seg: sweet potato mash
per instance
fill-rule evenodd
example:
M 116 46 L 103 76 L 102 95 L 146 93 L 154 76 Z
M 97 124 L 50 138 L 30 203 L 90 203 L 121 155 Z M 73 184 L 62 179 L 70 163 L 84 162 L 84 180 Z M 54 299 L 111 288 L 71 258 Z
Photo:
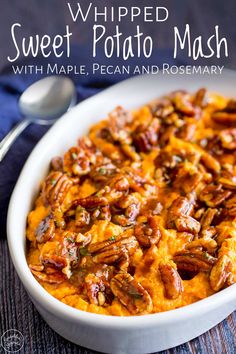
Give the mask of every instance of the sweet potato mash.
M 27 260 L 32 273 L 42 286 L 52 295 L 66 304 L 82 310 L 102 314 L 123 316 L 147 314 L 178 308 L 206 297 L 234 283 L 236 279 L 236 166 L 236 101 L 200 89 L 195 95 L 180 90 L 152 102 L 134 112 L 128 112 L 119 106 L 111 112 L 108 118 L 91 127 L 89 134 L 79 139 L 77 145 L 68 150 L 63 157 L 57 157 L 52 160 L 49 173 L 43 182 L 33 210 L 28 215 L 27 235 L 28 243 Z

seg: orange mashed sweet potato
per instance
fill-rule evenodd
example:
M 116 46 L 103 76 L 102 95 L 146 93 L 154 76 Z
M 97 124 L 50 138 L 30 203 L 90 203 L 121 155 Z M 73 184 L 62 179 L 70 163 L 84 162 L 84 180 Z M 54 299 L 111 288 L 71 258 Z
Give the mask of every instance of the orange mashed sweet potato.
M 53 296 L 66 304 L 82 310 L 100 314 L 123 316 L 148 314 L 174 309 L 200 300 L 234 283 L 236 279 L 236 166 L 236 101 L 200 89 L 195 95 L 180 90 L 152 102 L 134 112 L 129 112 L 120 107 L 111 112 L 107 119 L 91 127 L 88 136 L 80 138 L 77 145 L 68 150 L 63 157 L 57 157 L 52 160 L 49 173 L 43 182 L 33 209 L 29 214 L 26 234 L 28 239 L 27 260 L 32 273 L 40 284 Z

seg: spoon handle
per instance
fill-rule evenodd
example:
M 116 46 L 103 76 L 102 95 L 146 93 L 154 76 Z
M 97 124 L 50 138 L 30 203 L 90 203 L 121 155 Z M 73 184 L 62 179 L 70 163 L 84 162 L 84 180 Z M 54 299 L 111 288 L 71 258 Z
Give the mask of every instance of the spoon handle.
M 0 163 L 16 139 L 21 133 L 31 122 L 29 119 L 24 119 L 24 120 L 18 123 L 3 139 L 0 143 Z

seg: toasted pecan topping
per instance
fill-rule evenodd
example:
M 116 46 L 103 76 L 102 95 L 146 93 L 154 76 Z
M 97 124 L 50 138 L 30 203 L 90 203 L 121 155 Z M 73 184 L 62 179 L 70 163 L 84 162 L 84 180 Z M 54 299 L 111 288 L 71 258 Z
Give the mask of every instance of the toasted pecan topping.
M 179 217 L 174 220 L 174 225 L 176 229 L 180 232 L 187 232 L 195 234 L 195 235 L 199 233 L 200 229 L 201 226 L 199 222 L 192 217 L 190 216 L 184 216 L 184 215 Z
M 29 267 L 36 278 L 48 291 L 61 297 L 65 302 L 89 311 L 114 315 L 135 315 L 167 310 L 185 305 L 234 283 L 236 279 L 236 273 L 233 261 L 236 257 L 235 244 L 236 194 L 236 101 L 209 92 L 202 88 L 195 93 L 178 90 L 155 100 L 132 113 L 119 106 L 110 113 L 107 119 L 92 126 L 88 135 L 83 137 L 61 157 L 56 157 L 51 161 L 49 173 L 42 184 L 41 192 L 28 216 L 27 237 L 29 241 L 28 256 Z M 160 281 L 163 285 L 158 288 Z
M 78 140 L 78 146 L 72 148 L 65 154 L 63 164 L 63 168 L 65 172 L 74 175 L 78 176 L 82 176 L 87 174 L 91 171 L 91 166 L 97 162 L 101 156 L 101 154 L 96 148 L 88 137 L 84 137 Z
M 206 203 L 207 206 L 214 208 L 220 205 L 226 200 L 227 200 L 232 193 L 231 192 L 227 190 L 223 190 L 221 184 L 215 185 L 211 184 L 211 185 L 206 186 L 202 191 L 199 197 L 200 200 Z
M 134 222 L 139 213 L 140 209 L 140 202 L 138 198 L 136 196 L 134 192 L 133 194 L 129 194 L 129 195 L 124 197 L 117 202 L 114 209 L 116 210 L 116 214 L 112 217 L 112 221 L 116 224 L 118 224 L 122 226 L 128 226 L 134 224 Z
M 48 241 L 48 240 L 53 238 L 55 230 L 55 224 L 52 215 L 49 215 L 41 221 L 35 231 L 36 240 L 40 243 Z
M 111 264 L 118 263 L 119 265 L 124 267 L 124 262 L 128 267 L 129 263 L 129 255 L 134 252 L 138 244 L 136 239 L 134 236 L 124 235 L 118 236 L 114 236 L 109 239 L 108 240 L 91 244 L 88 247 L 88 251 L 92 254 L 94 263 L 100 263 Z
M 52 271 L 49 267 L 47 271 L 46 269 L 46 272 L 43 272 L 44 268 L 44 266 L 40 265 L 32 265 L 30 264 L 29 266 L 32 273 L 37 279 L 43 282 L 49 283 L 52 284 L 59 284 L 66 280 L 65 275 L 57 270 L 52 269 Z
M 198 90 L 195 95 L 194 99 L 194 103 L 196 106 L 203 107 L 204 103 L 205 95 L 206 97 L 206 92 L 207 92 L 205 88 L 202 88 Z
M 135 147 L 136 147 L 138 151 L 145 152 L 147 152 L 151 150 L 153 146 L 157 145 L 158 138 L 157 134 L 160 128 L 160 123 L 158 119 L 154 118 L 146 127 L 142 125 L 138 127 L 134 133 L 133 139 Z
M 207 238 L 201 237 L 203 238 L 196 239 L 190 242 L 186 247 L 186 249 L 191 250 L 191 249 L 196 250 L 196 249 L 198 250 L 205 251 L 205 250 L 209 253 L 214 253 L 218 246 L 217 242 L 213 239 L 209 237 Z
M 159 269 L 162 281 L 164 285 L 165 291 L 165 296 L 169 299 L 176 299 L 183 291 L 183 286 L 182 281 L 179 275 L 177 270 L 170 264 L 166 264 L 162 263 L 159 265 Z
M 38 271 L 39 272 L 44 270 L 44 266 L 40 264 L 34 264 L 36 265 L 29 264 L 29 268 L 34 271 Z
M 38 279 L 41 281 L 52 284 L 59 284 L 66 280 L 64 275 L 63 277 L 63 274 L 59 272 L 57 272 L 53 274 L 47 274 L 40 272 L 39 272 L 32 270 L 33 275 Z
M 213 208 L 208 208 L 203 214 L 201 218 L 200 224 L 201 222 L 201 228 L 204 229 L 210 226 L 215 216 L 218 212 L 218 210 Z
M 102 183 L 106 182 L 120 170 L 112 163 L 110 159 L 106 158 L 104 158 L 102 162 L 100 164 L 96 164 L 91 170 L 90 175 L 91 179 L 95 181 L 95 182 Z
M 153 304 L 150 296 L 140 283 L 137 282 L 131 275 L 127 273 L 117 274 L 111 281 L 111 289 L 113 293 L 120 301 L 133 315 L 140 314 L 150 313 L 152 310 Z
M 75 215 L 75 222 L 76 226 L 81 227 L 88 225 L 90 222 L 90 215 L 88 211 L 80 205 L 76 208 Z
M 219 137 L 223 148 L 229 150 L 235 150 L 236 148 L 236 128 L 232 128 L 230 129 L 223 130 L 219 133 Z
M 132 116 L 129 111 L 127 111 L 120 106 L 117 106 L 109 115 L 109 125 L 108 130 L 113 140 L 121 143 L 125 143 L 123 142 L 129 143 L 130 140 L 128 131 L 125 129 L 127 124 L 131 122 L 132 120 Z
M 73 182 L 67 175 L 62 173 L 62 172 L 57 171 L 55 172 L 51 172 L 46 179 L 43 185 L 42 191 L 42 195 L 45 201 L 51 205 L 53 206 L 62 204 L 65 198 L 67 193 L 73 184 Z
M 103 278 L 100 277 L 93 274 L 88 274 L 85 278 L 85 284 L 87 291 L 87 293 L 90 303 L 100 306 L 104 306 L 111 303 L 113 296 L 110 289 L 110 285 L 108 281 Z
M 189 216 L 193 210 L 193 204 L 185 197 L 180 196 L 174 200 L 169 210 L 169 214 L 175 216 L 180 216 L 182 215 Z
M 159 218 L 156 216 L 151 216 L 147 218 L 147 223 L 137 223 L 134 228 L 134 234 L 138 241 L 141 246 L 146 247 L 150 247 L 150 246 L 158 243 L 161 237 L 160 224 Z
M 236 125 L 236 112 L 231 113 L 222 111 L 218 111 L 220 112 L 216 112 L 212 115 L 212 119 L 218 123 L 220 123 L 226 125 Z
M 175 255 L 173 259 L 174 261 L 177 265 L 178 270 L 190 271 L 191 272 L 208 271 L 210 270 L 217 260 L 217 259 L 206 252 L 198 251 L 186 251 Z
M 167 218 L 167 222 L 166 224 L 167 228 L 175 228 L 180 232 L 187 232 L 195 234 L 198 234 L 199 231 L 201 226 L 199 222 L 195 219 L 189 215 L 193 210 L 193 204 L 183 197 L 178 197 L 172 204 L 169 210 Z
M 210 283 L 213 290 L 218 291 L 222 288 L 223 288 L 226 283 L 227 279 L 229 278 L 231 274 L 232 264 L 230 258 L 226 255 L 220 257 L 214 266 L 211 271 L 210 278 Z
M 206 152 L 204 152 L 201 157 L 201 160 L 204 166 L 208 169 L 216 173 L 219 173 L 221 168 L 220 163 L 210 154 Z
M 227 214 L 231 216 L 236 216 L 236 196 L 234 196 L 232 197 L 225 202 L 226 211 L 226 215 Z
M 217 111 L 212 114 L 212 118 L 215 122 L 220 123 L 226 125 L 235 125 L 236 123 L 236 101 L 234 100 L 229 100 L 225 108 L 222 110 Z
M 195 112 L 195 110 L 194 106 L 191 101 L 191 97 L 188 93 L 184 92 L 176 91 L 178 92 L 173 93 L 173 98 L 172 100 L 175 106 L 176 110 L 180 112 L 185 115 L 190 116 L 194 116 Z
M 62 171 L 63 169 L 63 159 L 60 157 L 56 157 L 52 159 L 51 162 L 51 166 L 52 170 L 57 171 Z
M 223 171 L 220 177 L 219 177 L 218 181 L 223 187 L 223 188 L 231 190 L 235 190 L 236 188 L 236 175 L 233 174 L 227 171 Z

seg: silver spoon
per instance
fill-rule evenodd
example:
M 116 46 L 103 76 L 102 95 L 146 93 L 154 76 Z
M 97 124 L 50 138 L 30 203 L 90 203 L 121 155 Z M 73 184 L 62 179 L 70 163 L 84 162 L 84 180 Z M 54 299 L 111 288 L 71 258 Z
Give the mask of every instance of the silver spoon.
M 1 162 L 15 140 L 28 125 L 32 123 L 35 123 L 43 125 L 48 125 L 52 124 L 65 112 L 76 103 L 76 93 L 74 84 L 70 78 L 58 76 L 50 76 L 38 81 L 27 88 L 20 97 L 19 104 L 20 111 L 26 118 L 18 123 L 4 138 L 0 143 L 0 160 Z

